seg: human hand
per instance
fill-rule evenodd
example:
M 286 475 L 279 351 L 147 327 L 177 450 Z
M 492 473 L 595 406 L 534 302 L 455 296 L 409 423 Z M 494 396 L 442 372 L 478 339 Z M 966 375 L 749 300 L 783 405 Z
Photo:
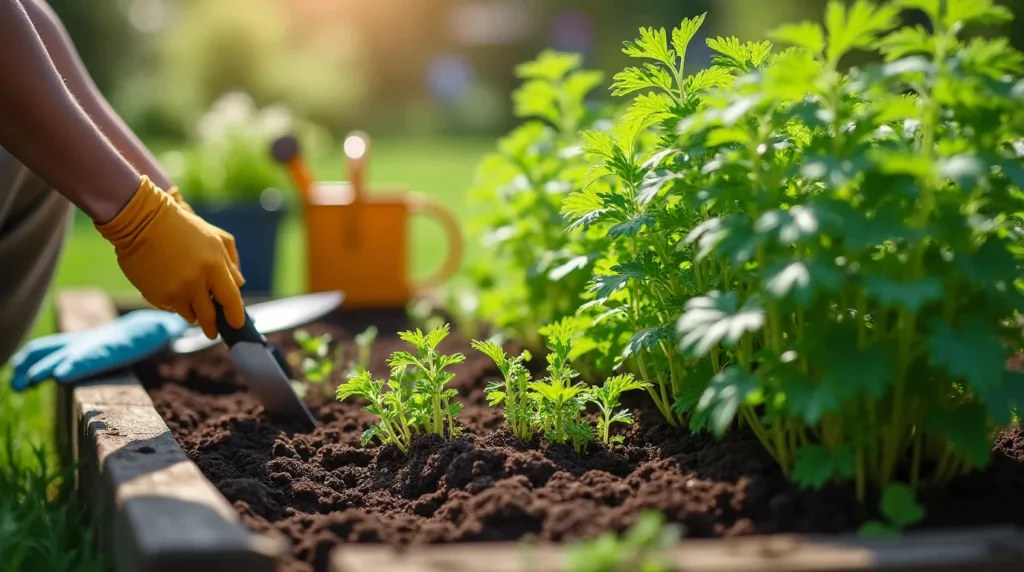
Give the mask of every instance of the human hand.
M 35 339 L 26 344 L 11 360 L 14 369 L 10 384 L 15 391 L 22 391 L 52 377 L 59 383 L 72 382 L 132 365 L 165 349 L 173 339 L 182 335 L 187 330 L 187 323 L 180 317 L 172 313 L 155 310 L 137 310 L 99 328 L 80 332 L 56 334 Z
M 138 190 L 124 209 L 111 222 L 96 225 L 100 233 L 114 246 L 118 262 L 124 274 L 150 304 L 159 309 L 175 312 L 189 322 L 198 322 L 207 338 L 215 339 L 217 335 L 216 315 L 211 294 L 223 307 L 226 320 L 233 327 L 241 327 L 245 321 L 244 309 L 239 289 L 244 280 L 221 236 L 221 231 L 179 206 L 173 198 L 156 187 L 148 177 L 143 177 Z
M 224 245 L 227 250 L 232 261 L 240 269 L 239 255 L 237 249 L 235 239 L 231 234 L 215 226 L 213 228 L 218 232 Z M 167 192 L 181 208 L 185 210 L 192 215 L 197 216 L 192 208 L 184 199 L 177 186 L 171 186 Z

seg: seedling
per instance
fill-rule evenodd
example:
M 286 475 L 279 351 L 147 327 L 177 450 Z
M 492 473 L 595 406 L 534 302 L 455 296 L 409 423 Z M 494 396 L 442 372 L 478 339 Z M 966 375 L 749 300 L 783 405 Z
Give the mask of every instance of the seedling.
M 369 402 L 365 410 L 379 417 L 379 422 L 366 430 L 361 437 L 361 443 L 364 447 L 375 437 L 383 444 L 394 444 L 404 453 L 408 452 L 409 445 L 414 434 L 414 427 L 409 423 L 410 417 L 409 404 L 413 397 L 410 385 L 404 382 L 401 375 L 393 376 L 387 381 L 374 379 L 369 371 L 364 369 L 349 375 L 348 381 L 338 387 L 336 394 L 339 402 L 351 397 L 361 398 Z
M 569 356 L 572 349 L 571 342 L 572 330 L 567 319 L 541 329 L 546 338 L 550 352 L 547 356 L 548 364 L 547 370 L 548 375 L 539 381 L 530 382 L 529 387 L 537 406 L 538 426 L 547 441 L 561 444 L 570 443 L 577 453 L 581 453 L 586 445 L 594 438 L 594 428 L 581 417 L 585 407 L 584 397 L 586 390 L 586 384 L 572 381 L 579 375 L 569 364 Z
M 913 490 L 901 483 L 894 483 L 886 488 L 881 499 L 881 511 L 884 518 L 884 522 L 873 520 L 866 523 L 860 528 L 859 532 L 862 536 L 888 538 L 898 538 L 904 528 L 920 523 L 925 515 L 923 508 L 915 500 Z
M 572 572 L 670 572 L 674 568 L 666 559 L 664 553 L 676 545 L 684 533 L 682 526 L 675 524 L 666 524 L 663 515 L 655 510 L 642 513 L 635 524 L 625 535 L 619 536 L 612 532 L 608 532 L 593 540 L 572 544 L 567 549 L 567 571 Z
M 340 363 L 329 357 L 332 338 L 328 332 L 316 337 L 304 329 L 299 329 L 294 332 L 293 337 L 302 350 L 298 357 L 300 368 L 307 383 L 319 384 L 328 378 L 333 371 L 336 363 Z
M 356 371 L 369 369 L 372 347 L 378 336 L 378 329 L 374 326 L 370 326 L 365 330 L 355 336 L 354 340 L 358 350 L 358 358 L 352 368 Z
M 361 439 L 364 445 L 376 436 L 383 444 L 393 443 L 403 452 L 407 452 L 412 437 L 418 434 L 430 433 L 451 437 L 458 433 L 454 421 L 462 406 L 459 402 L 451 400 L 457 395 L 457 390 L 445 387 L 454 377 L 453 373 L 446 371 L 448 367 L 462 362 L 466 358 L 463 354 L 443 355 L 436 349 L 449 333 L 449 325 L 445 324 L 425 334 L 420 330 L 400 332 L 399 337 L 415 349 L 415 353 L 402 351 L 393 353 L 389 359 L 391 373 L 388 380 L 375 380 L 365 368 L 350 374 L 347 382 L 336 388 L 339 402 L 351 397 L 362 398 L 369 402 L 367 410 L 380 418 L 380 422 L 367 430 Z M 368 341 L 372 336 L 367 334 L 363 339 Z
M 472 341 L 472 347 L 491 358 L 495 362 L 504 379 L 489 383 L 486 388 L 486 395 L 489 406 L 494 407 L 502 405 L 505 419 L 515 436 L 525 441 L 531 440 L 534 435 L 534 427 L 538 414 L 534 397 L 529 390 L 531 374 L 523 363 L 531 359 L 530 352 L 524 351 L 520 356 L 509 358 L 503 348 L 493 341 Z
M 606 444 L 622 442 L 623 436 L 610 436 L 610 428 L 613 423 L 632 425 L 634 421 L 631 411 L 615 409 L 621 405 L 620 396 L 627 391 L 648 388 L 650 384 L 634 378 L 633 374 L 622 374 L 606 380 L 602 386 L 590 388 L 586 392 L 584 397 L 586 401 L 597 404 L 602 415 L 598 422 L 598 433 L 602 442 Z

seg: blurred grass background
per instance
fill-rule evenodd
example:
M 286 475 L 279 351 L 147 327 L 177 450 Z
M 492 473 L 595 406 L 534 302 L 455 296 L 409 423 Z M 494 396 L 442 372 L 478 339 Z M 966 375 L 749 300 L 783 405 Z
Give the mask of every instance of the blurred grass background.
M 582 53 L 586 67 L 604 70 L 609 77 L 628 63 L 620 48 L 641 26 L 672 27 L 683 17 L 709 12 L 702 36 L 735 35 L 744 40 L 764 39 L 768 30 L 782 22 L 820 16 L 826 0 L 775 0 L 756 9 L 746 0 L 392 0 L 48 0 L 68 30 L 84 62 L 104 95 L 158 156 L 194 145 L 197 120 L 214 101 L 230 91 L 244 91 L 260 106 L 283 105 L 299 117 L 327 131 L 331 142 L 309 158 L 318 180 L 345 179 L 340 140 L 349 129 L 364 129 L 373 139 L 369 166 L 371 187 L 402 187 L 432 195 L 467 222 L 473 214 L 466 199 L 477 161 L 493 147 L 494 139 L 513 125 L 509 93 L 515 85 L 514 66 L 546 48 Z M 0 570 L 97 571 L 107 568 L 91 551 L 88 522 L 74 503 L 54 500 L 54 486 L 60 476 L 50 455 L 52 388 L 43 387 L 22 395 L 11 395 L 0 373 Z M 81 216 L 70 234 L 52 292 L 67 287 L 98 287 L 117 294 L 133 291 L 118 269 L 111 248 Z M 279 295 L 303 290 L 304 248 L 300 219 L 292 212 L 280 234 L 275 289 Z M 439 263 L 444 247 L 442 233 L 429 222 L 413 222 L 411 273 L 420 277 Z M 699 37 L 688 55 L 691 67 L 709 64 L 710 54 Z M 53 332 L 52 300 L 45 305 L 33 336 Z M 1024 40 L 1024 29 L 1017 21 L 1003 30 L 1019 48 Z M 466 239 L 468 265 L 479 253 L 472 237 Z M 1024 0 L 1004 0 L 1018 14 Z

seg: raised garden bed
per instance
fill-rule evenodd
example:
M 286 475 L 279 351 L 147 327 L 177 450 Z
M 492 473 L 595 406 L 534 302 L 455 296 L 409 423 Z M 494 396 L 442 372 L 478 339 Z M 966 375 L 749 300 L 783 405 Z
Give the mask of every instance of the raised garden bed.
M 756 440 L 740 432 L 720 442 L 668 427 L 638 398 L 637 424 L 611 449 L 594 443 L 582 456 L 565 447 L 519 442 L 503 428 L 500 410 L 485 407 L 483 385 L 498 376 L 494 365 L 454 332 L 440 349 L 467 354 L 467 362 L 453 368 L 464 407 L 458 418 L 466 431 L 452 442 L 429 436 L 415 440 L 408 456 L 393 447 L 359 446 L 359 438 L 373 418 L 355 402 L 338 403 L 314 388 L 307 400 L 323 425 L 310 435 L 267 421 L 241 384 L 221 347 L 195 356 L 163 356 L 128 372 L 65 390 L 59 401 L 58 436 L 80 462 L 79 488 L 112 525 L 105 541 L 119 570 L 271 570 L 303 572 L 478 570 L 565 570 L 559 544 L 629 527 L 643 510 L 653 508 L 685 526 L 688 538 L 670 555 L 678 570 L 1019 570 L 1024 562 L 1024 536 L 1014 526 L 1024 522 L 1024 437 L 1018 428 L 1001 436 L 994 445 L 997 458 L 989 470 L 919 496 L 927 515 L 921 531 L 909 531 L 901 541 L 866 540 L 852 534 L 861 523 L 878 516 L 856 504 L 848 488 L 802 491 L 790 486 Z M 385 375 L 387 354 L 404 346 L 394 333 L 409 327 L 402 313 L 341 312 L 308 328 L 312 333 L 331 332 L 335 340 L 351 346 L 354 334 L 373 324 L 380 330 L 369 365 L 374 374 Z M 62 329 L 82 329 L 113 318 L 113 304 L 101 294 L 73 292 L 60 297 L 59 312 Z M 295 347 L 288 333 L 270 337 L 287 349 Z M 517 541 L 530 541 L 533 557 L 526 561 Z

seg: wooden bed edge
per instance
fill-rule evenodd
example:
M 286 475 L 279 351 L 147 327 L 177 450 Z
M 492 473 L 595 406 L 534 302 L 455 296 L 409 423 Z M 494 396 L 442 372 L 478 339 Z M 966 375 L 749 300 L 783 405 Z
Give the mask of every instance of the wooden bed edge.
M 834 572 L 842 571 L 929 572 L 1012 572 L 1024 569 L 1024 533 L 1013 527 L 988 527 L 984 528 L 907 533 L 901 540 L 883 540 L 860 538 L 852 535 L 836 536 L 765 535 L 716 540 L 712 539 L 684 540 L 661 556 L 673 572 Z M 366 570 L 381 572 L 472 572 L 485 569 L 489 572 L 570 572 L 565 547 L 551 544 L 533 545 L 510 543 L 469 543 L 456 545 L 432 545 L 401 552 L 384 546 L 354 545 L 338 547 L 332 553 L 332 572 L 355 572 Z
M 272 572 L 288 546 L 283 538 L 254 534 L 240 522 L 237 512 L 183 452 L 136 377 L 129 371 L 121 371 L 70 386 L 59 387 L 56 402 L 55 428 L 61 459 L 77 465 L 75 487 L 91 514 L 102 550 L 108 555 L 117 572 Z M 58 327 L 61 332 L 84 331 L 116 319 L 118 311 L 110 297 L 102 291 L 90 289 L 60 290 L 55 301 Z

